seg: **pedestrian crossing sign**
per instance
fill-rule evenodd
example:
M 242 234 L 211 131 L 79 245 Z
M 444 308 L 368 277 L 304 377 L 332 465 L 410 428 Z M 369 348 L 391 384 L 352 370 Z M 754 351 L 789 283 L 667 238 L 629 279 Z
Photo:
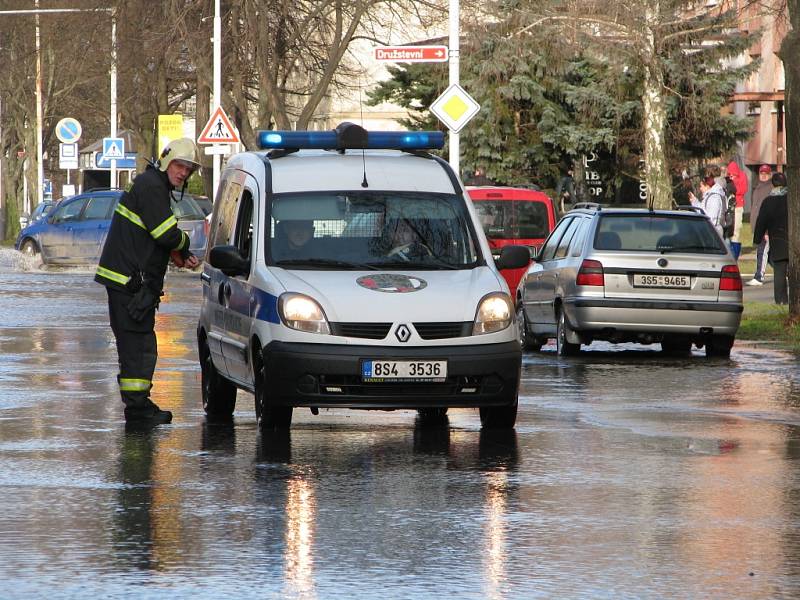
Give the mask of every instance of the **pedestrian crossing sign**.
M 218 144 L 239 143 L 240 139 L 229 119 L 221 106 L 214 111 L 198 139 L 198 143 L 205 144 Z
M 108 161 L 113 160 L 125 159 L 124 138 L 115 138 L 109 137 L 107 138 L 103 138 L 103 158 Z

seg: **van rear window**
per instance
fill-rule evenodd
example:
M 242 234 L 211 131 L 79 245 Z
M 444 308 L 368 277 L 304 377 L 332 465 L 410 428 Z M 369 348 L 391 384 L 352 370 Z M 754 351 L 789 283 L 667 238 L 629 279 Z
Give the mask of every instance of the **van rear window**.
M 547 206 L 544 202 L 534 201 L 498 200 L 481 200 L 474 201 L 474 205 L 487 238 L 494 239 L 541 239 L 546 238 L 549 232 L 549 223 Z

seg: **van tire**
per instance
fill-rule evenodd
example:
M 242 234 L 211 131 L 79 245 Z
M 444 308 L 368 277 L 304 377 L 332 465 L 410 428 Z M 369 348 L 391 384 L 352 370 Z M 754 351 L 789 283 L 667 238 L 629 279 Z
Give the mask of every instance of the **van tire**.
M 293 407 L 289 406 L 272 406 L 266 379 L 266 367 L 260 348 L 256 347 L 253 357 L 254 391 L 255 412 L 260 431 L 288 430 L 291 426 Z
M 201 370 L 201 392 L 204 411 L 208 417 L 220 419 L 230 419 L 234 412 L 237 390 L 236 386 L 222 376 L 217 370 L 213 363 L 207 340 L 204 335 L 199 342 L 199 346 Z
M 518 406 L 518 397 L 511 406 L 498 406 L 482 407 L 479 410 L 482 429 L 492 429 L 496 430 L 505 429 L 513 429 L 516 421 Z
M 442 408 L 423 408 L 417 409 L 420 424 L 425 425 L 437 425 L 447 423 L 447 415 L 448 407 Z

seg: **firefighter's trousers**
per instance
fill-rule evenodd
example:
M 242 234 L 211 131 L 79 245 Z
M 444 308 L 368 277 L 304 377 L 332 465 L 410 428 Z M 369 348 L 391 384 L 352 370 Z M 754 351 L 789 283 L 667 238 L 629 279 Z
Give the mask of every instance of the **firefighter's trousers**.
M 107 287 L 110 323 L 115 337 L 120 371 L 118 377 L 119 388 L 122 400 L 129 412 L 149 409 L 153 404 L 149 397 L 157 358 L 157 341 L 154 329 L 155 325 L 155 307 L 139 322 L 132 320 L 126 308 L 132 297 L 130 294 Z

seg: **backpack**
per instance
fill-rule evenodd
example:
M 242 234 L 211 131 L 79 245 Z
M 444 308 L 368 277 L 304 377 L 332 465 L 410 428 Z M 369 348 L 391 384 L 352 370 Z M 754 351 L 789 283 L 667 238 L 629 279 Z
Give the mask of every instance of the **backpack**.
M 736 194 L 735 186 L 731 180 L 727 180 L 725 192 L 726 192 L 725 204 L 721 220 L 721 224 L 724 238 L 731 238 L 734 232 L 735 224 Z

